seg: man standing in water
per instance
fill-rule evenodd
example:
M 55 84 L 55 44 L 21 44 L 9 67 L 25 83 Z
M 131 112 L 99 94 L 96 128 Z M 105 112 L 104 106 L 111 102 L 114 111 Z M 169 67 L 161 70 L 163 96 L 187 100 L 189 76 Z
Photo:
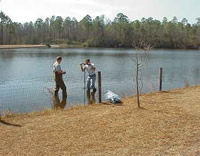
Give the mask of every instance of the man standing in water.
M 80 66 L 83 73 L 85 70 L 88 72 L 87 85 L 87 94 L 89 99 L 90 97 L 90 91 L 92 88 L 93 92 L 93 97 L 95 92 L 96 92 L 95 83 L 96 79 L 96 75 L 95 72 L 96 68 L 94 64 L 90 62 L 90 59 L 86 59 L 85 62 L 86 63 L 80 63 Z
M 58 96 L 58 92 L 60 87 L 62 90 L 62 96 L 63 100 L 66 100 L 67 98 L 67 93 L 65 84 L 62 77 L 64 73 L 65 74 L 67 73 L 61 69 L 61 64 L 60 66 L 62 59 L 61 55 L 60 57 L 59 55 L 56 59 L 56 61 L 53 65 L 53 71 L 55 78 L 56 85 L 54 91 L 54 95 L 57 96 Z

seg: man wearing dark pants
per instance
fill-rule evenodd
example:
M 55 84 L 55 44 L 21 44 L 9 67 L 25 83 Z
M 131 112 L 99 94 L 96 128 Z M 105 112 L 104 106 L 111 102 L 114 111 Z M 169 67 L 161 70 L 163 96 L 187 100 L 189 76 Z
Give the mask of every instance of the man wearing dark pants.
M 86 59 L 85 62 L 86 63 L 80 63 L 81 70 L 84 71 L 86 70 L 88 72 L 87 85 L 87 94 L 90 99 L 90 92 L 91 88 L 93 91 L 93 95 L 92 93 L 93 97 L 95 92 L 96 92 L 95 83 L 96 79 L 96 75 L 95 72 L 96 68 L 94 64 L 90 62 L 90 59 Z
M 53 65 L 53 71 L 55 78 L 56 85 L 54 91 L 54 95 L 57 96 L 58 96 L 58 92 L 60 87 L 62 90 L 62 98 L 65 99 L 67 98 L 67 93 L 65 84 L 62 77 L 64 73 L 65 74 L 67 73 L 61 69 L 61 64 L 60 66 L 62 59 L 61 55 L 60 57 L 59 55 L 56 59 L 56 61 Z

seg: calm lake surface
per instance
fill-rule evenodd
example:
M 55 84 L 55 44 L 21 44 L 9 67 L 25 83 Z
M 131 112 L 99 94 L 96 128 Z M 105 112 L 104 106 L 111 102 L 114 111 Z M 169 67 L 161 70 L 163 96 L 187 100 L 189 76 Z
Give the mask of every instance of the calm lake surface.
M 0 50 L 0 111 L 25 112 L 36 111 L 48 108 L 54 108 L 55 102 L 52 93 L 54 87 L 54 83 L 52 71 L 52 66 L 56 56 L 61 55 L 63 59 L 61 66 L 63 70 L 67 70 L 67 74 L 63 77 L 67 86 L 68 94 L 68 99 L 65 108 L 78 104 L 84 104 L 84 83 L 83 74 L 80 70 L 79 62 L 84 62 L 85 58 L 90 58 L 92 62 L 96 65 L 98 71 L 102 71 L 102 82 L 103 96 L 107 90 L 111 90 L 122 97 L 135 94 L 135 83 L 134 79 L 135 75 L 135 65 L 133 61 L 136 55 L 136 51 L 129 49 L 45 49 L 36 49 L 16 49 Z M 141 92 L 145 93 L 158 91 L 159 68 L 163 67 L 163 90 L 166 90 L 183 87 L 187 85 L 196 85 L 200 84 L 200 51 L 194 50 L 152 50 L 148 56 L 148 60 L 142 62 L 146 65 L 142 67 L 141 75 L 143 87 Z

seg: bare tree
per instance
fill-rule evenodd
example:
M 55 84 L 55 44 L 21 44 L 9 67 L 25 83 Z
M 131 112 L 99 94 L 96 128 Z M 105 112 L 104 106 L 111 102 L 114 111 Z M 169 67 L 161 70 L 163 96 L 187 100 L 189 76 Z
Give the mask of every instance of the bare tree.
M 135 78 L 136 88 L 137 102 L 138 108 L 141 108 L 140 101 L 140 96 L 143 86 L 143 85 L 140 73 L 143 68 L 148 62 L 150 54 L 150 51 L 152 48 L 150 45 L 143 42 L 138 42 L 140 43 L 133 43 L 133 47 L 134 46 L 136 51 L 135 58 L 132 59 L 135 64 Z

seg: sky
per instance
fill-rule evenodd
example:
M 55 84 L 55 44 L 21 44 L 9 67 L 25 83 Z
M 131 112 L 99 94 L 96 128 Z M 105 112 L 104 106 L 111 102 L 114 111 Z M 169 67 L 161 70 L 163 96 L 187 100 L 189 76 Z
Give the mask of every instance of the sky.
M 144 17 L 145 18 L 153 17 L 152 18 L 162 21 L 163 17 L 167 17 L 170 21 L 175 15 L 180 22 L 185 17 L 189 23 L 196 23 L 196 18 L 200 16 L 200 0 L 0 0 L 0 11 L 2 11 L 7 15 L 15 22 L 19 22 L 23 23 L 32 21 L 34 22 L 38 18 L 44 19 L 53 15 L 58 16 L 62 16 L 63 18 L 70 17 L 75 17 L 78 21 L 88 14 L 94 19 L 96 16 L 105 15 L 106 18 L 113 20 L 118 13 L 122 13 L 129 17 L 130 20 L 140 20 Z

